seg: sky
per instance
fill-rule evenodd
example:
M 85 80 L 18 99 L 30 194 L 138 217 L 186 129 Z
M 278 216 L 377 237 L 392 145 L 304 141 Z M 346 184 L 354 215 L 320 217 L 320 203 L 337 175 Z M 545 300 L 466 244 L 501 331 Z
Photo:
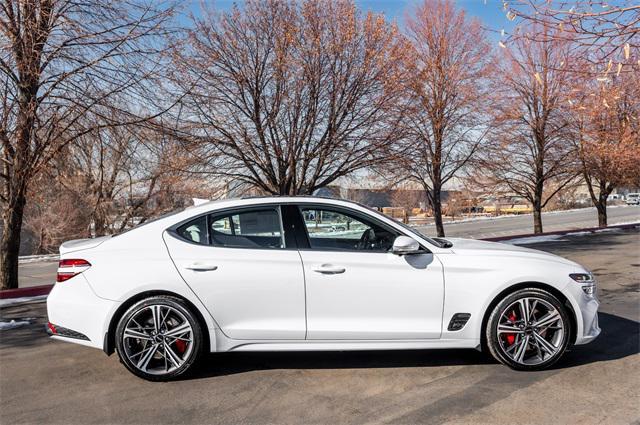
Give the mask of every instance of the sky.
M 455 4 L 466 11 L 469 15 L 480 19 L 485 27 L 498 32 L 509 25 L 509 21 L 506 19 L 501 0 L 454 0 Z M 364 11 L 370 11 L 382 13 L 390 20 L 396 20 L 401 26 L 405 10 L 409 9 L 421 0 L 355 0 L 356 4 Z M 212 5 L 216 8 L 222 10 L 230 9 L 234 3 L 242 4 L 242 0 L 203 0 L 208 5 Z M 197 15 L 200 8 L 200 4 L 201 0 L 192 0 L 189 9 L 189 11 Z

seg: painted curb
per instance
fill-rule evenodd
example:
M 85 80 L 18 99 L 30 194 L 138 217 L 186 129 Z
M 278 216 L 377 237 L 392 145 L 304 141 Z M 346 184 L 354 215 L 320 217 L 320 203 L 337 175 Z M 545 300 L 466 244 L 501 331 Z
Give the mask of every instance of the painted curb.
M 48 285 L 44 285 L 24 288 L 20 288 L 4 290 L 0 290 L 0 299 L 18 298 L 27 297 L 31 297 L 50 294 L 49 293 L 53 287 L 53 283 Z
M 621 229 L 623 230 L 632 229 L 640 225 L 640 221 L 636 223 L 625 224 L 617 225 L 613 225 L 605 227 L 597 227 L 577 229 L 555 231 L 536 234 L 534 233 L 514 235 L 510 235 L 497 237 L 486 238 L 480 239 L 482 240 L 495 242 L 509 240 L 525 238 L 530 237 L 536 237 L 554 235 L 564 235 L 573 233 L 586 232 L 593 233 L 604 230 L 609 229 Z
M 640 222 L 636 223 L 619 225 L 614 225 L 603 228 L 597 227 L 556 231 L 546 233 L 536 234 L 531 233 L 525 234 L 486 238 L 480 239 L 482 240 L 495 242 L 509 240 L 531 237 L 554 235 L 563 235 L 572 233 L 585 232 L 593 233 L 607 229 L 631 229 L 640 226 Z M 23 288 L 19 288 L 0 291 L 0 299 L 27 297 L 46 295 L 50 292 L 53 287 L 53 284 Z

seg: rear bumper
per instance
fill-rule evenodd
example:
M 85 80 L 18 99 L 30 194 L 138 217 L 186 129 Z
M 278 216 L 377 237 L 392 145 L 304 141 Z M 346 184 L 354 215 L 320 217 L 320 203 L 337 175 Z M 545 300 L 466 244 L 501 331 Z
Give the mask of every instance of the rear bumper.
M 103 349 L 104 337 L 108 324 L 107 320 L 111 311 L 116 308 L 116 302 L 98 297 L 93 291 L 84 277 L 80 274 L 64 282 L 55 284 L 47 299 L 47 310 L 49 322 L 57 329 L 63 330 L 56 333 L 49 327 L 48 331 L 54 339 L 62 340 L 96 348 Z

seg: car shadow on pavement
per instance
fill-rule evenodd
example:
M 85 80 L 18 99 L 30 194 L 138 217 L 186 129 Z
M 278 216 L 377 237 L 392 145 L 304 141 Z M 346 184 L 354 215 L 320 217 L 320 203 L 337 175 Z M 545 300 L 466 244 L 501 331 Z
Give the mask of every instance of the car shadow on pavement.
M 261 370 L 288 369 L 347 369 L 370 368 L 402 368 L 497 364 L 486 355 L 474 350 L 448 350 L 351 351 L 321 352 L 237 352 L 208 354 L 193 373 L 183 379 L 197 379 L 235 374 Z M 573 347 L 551 368 L 557 370 L 602 361 L 611 361 L 640 353 L 640 323 L 607 313 L 599 313 L 599 320 L 602 331 L 601 335 L 593 342 L 587 345 Z
M 575 346 L 560 359 L 552 368 L 558 369 L 604 361 L 610 361 L 619 359 L 640 353 L 640 322 L 620 317 L 612 314 L 600 312 L 598 316 L 601 333 L 597 339 L 590 343 L 585 345 Z

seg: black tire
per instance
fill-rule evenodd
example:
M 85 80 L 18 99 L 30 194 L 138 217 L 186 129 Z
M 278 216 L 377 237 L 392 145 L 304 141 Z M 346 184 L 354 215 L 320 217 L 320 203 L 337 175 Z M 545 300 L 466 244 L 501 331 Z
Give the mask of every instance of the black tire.
M 203 345 L 203 336 L 200 324 L 196 317 L 184 301 L 176 297 L 160 295 L 147 298 L 140 301 L 131 306 L 120 318 L 116 329 L 115 342 L 115 347 L 120 360 L 131 373 L 146 380 L 153 381 L 167 381 L 187 375 L 193 368 L 201 356 Z M 190 344 L 188 350 L 183 358 L 179 358 L 183 363 L 178 367 L 165 373 L 154 370 L 152 374 L 142 370 L 131 360 L 127 354 L 131 349 L 131 338 L 124 342 L 124 333 L 127 325 L 133 317 L 153 306 L 157 306 L 174 309 L 174 314 L 181 314 L 191 327 L 191 341 L 183 344 Z M 161 355 L 162 342 L 159 342 L 157 352 L 152 358 L 155 363 L 160 362 L 155 358 Z M 144 347 L 155 342 L 145 341 Z M 134 340 L 133 343 L 141 344 L 140 340 Z
M 565 352 L 570 341 L 572 329 L 571 328 L 572 324 L 567 309 L 560 300 L 548 291 L 536 288 L 524 288 L 509 294 L 496 305 L 489 316 L 485 330 L 486 345 L 493 358 L 513 369 L 525 371 L 541 370 L 547 368 L 556 362 Z M 504 346 L 510 342 L 499 340 L 498 327 L 502 313 L 514 303 L 526 298 L 533 299 L 537 299 L 550 304 L 558 311 L 561 321 L 561 325 L 565 327 L 562 332 L 557 338 L 558 340 L 555 345 L 557 351 L 552 355 L 547 358 L 541 357 L 538 364 L 525 364 L 516 361 L 508 355 Z M 526 352 L 530 351 L 525 348 Z M 528 332 L 532 331 L 528 328 Z

